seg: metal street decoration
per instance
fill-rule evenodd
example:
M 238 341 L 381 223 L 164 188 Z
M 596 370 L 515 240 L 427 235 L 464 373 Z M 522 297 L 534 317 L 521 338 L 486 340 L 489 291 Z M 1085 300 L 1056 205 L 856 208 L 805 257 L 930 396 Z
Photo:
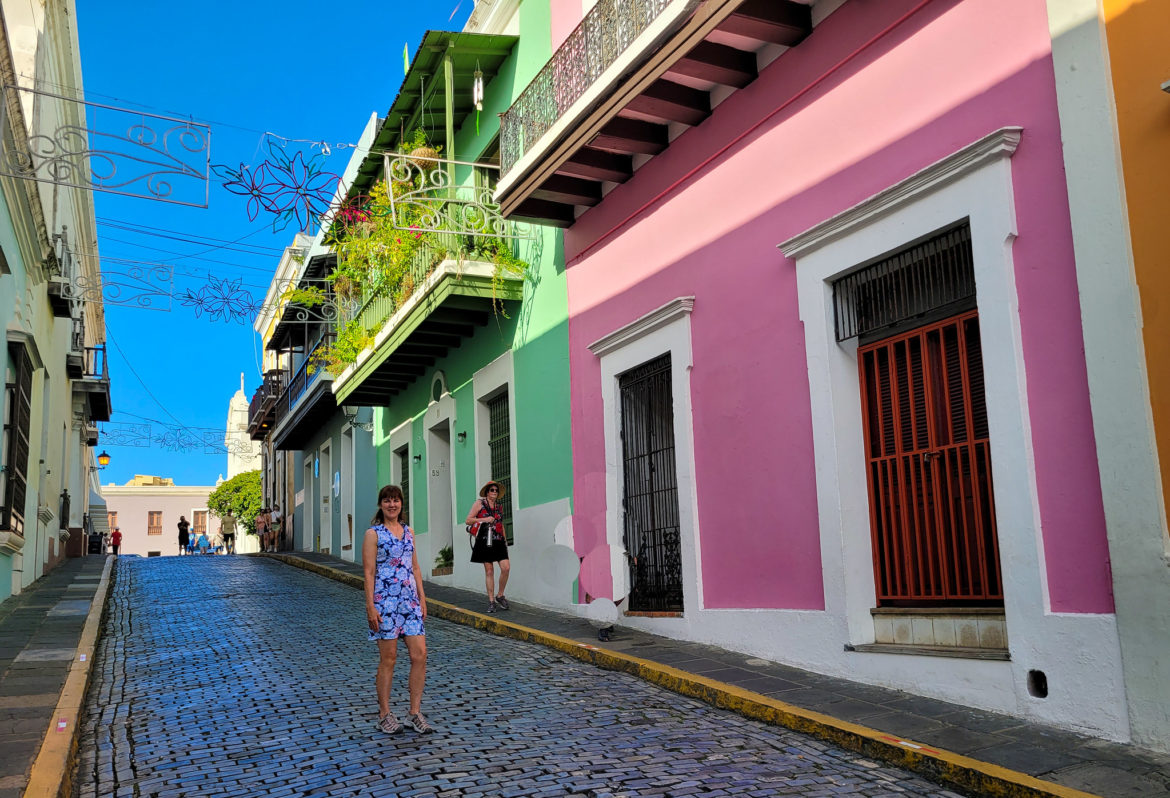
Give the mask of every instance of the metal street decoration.
M 175 453 L 186 453 L 199 452 L 210 455 L 229 453 L 248 459 L 258 456 L 257 445 L 250 440 L 246 432 L 226 432 L 222 429 L 187 427 L 176 425 L 153 425 L 149 423 L 136 423 L 108 422 L 100 425 L 100 438 L 104 446 L 119 446 L 137 448 L 148 448 L 155 446 Z
M 302 150 L 296 150 L 291 156 L 276 138 L 270 136 L 267 140 L 269 158 L 254 168 L 242 163 L 235 169 L 223 164 L 212 165 L 211 169 L 223 183 L 223 187 L 231 193 L 248 197 L 247 210 L 249 220 L 254 221 L 262 210 L 274 215 L 273 232 L 284 230 L 294 220 L 298 231 L 307 231 L 313 221 L 325 215 L 334 196 L 339 177 L 323 170 L 324 157 L 319 153 L 312 154 L 307 160 Z
M 225 280 L 210 275 L 207 282 L 196 290 L 187 289 L 174 296 L 182 306 L 194 308 L 197 318 L 206 314 L 210 321 L 229 321 L 249 325 L 262 311 L 282 315 L 284 323 L 318 324 L 337 322 L 342 309 L 336 296 L 322 288 L 314 289 L 298 289 L 299 281 L 292 279 L 273 280 L 275 303 L 268 304 L 241 287 L 241 280 Z
M 107 422 L 100 425 L 100 438 L 103 445 L 142 448 L 150 448 L 152 439 L 150 424 L 127 423 L 117 422 Z
M 0 159 L 0 175 L 204 208 L 208 205 L 210 150 L 210 127 L 196 122 L 75 99 L 36 89 L 4 85 L 0 114 L 6 117 L 11 104 L 20 104 L 28 130 L 27 138 L 4 142 Z
M 63 288 L 65 298 L 83 302 L 130 307 L 147 310 L 170 311 L 173 292 L 174 267 L 166 264 L 129 261 L 117 259 L 103 259 L 102 271 L 96 276 L 77 274 L 68 276 Z
M 384 157 L 385 175 L 396 186 L 389 194 L 393 228 L 405 230 L 531 240 L 537 237 L 535 225 L 511 222 L 501 215 L 499 205 L 492 200 L 492 187 L 499 170 L 496 166 L 405 154 L 387 153 Z M 456 167 L 471 168 L 492 176 L 481 184 L 461 185 L 451 179 Z
M 232 321 L 244 324 L 250 323 L 257 315 L 262 305 L 252 294 L 241 288 L 241 280 L 224 280 L 209 276 L 207 282 L 194 291 L 187 289 L 174 296 L 183 307 L 193 307 L 197 318 L 206 314 L 211 321 Z

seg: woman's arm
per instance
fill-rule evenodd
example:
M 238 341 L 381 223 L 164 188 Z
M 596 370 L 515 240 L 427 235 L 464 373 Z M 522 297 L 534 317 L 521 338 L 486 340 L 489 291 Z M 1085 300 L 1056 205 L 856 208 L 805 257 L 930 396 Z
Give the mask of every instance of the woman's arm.
M 479 513 L 483 505 L 483 499 L 477 499 L 473 504 L 469 512 L 465 522 L 466 525 L 470 525 L 475 524 Z
M 423 587 L 423 582 L 421 570 L 418 560 L 417 553 L 417 548 L 412 552 L 412 564 L 416 587 L 421 607 L 421 613 L 424 620 L 427 616 L 427 606 L 426 599 Z
M 374 584 L 376 579 L 377 533 L 371 528 L 366 531 L 362 546 L 362 558 L 364 577 L 364 585 L 366 602 L 367 620 L 371 631 L 377 632 L 381 623 L 381 617 L 374 603 Z

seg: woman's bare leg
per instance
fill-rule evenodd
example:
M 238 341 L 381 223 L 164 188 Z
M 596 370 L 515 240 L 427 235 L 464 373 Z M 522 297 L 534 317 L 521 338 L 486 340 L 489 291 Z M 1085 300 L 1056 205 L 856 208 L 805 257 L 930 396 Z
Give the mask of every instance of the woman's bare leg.
M 379 717 L 383 717 L 390 712 L 389 703 L 397 650 L 397 640 L 390 640 L 378 639 L 379 661 L 376 678 L 376 689 L 379 708 Z M 413 667 L 411 679 L 413 683 Z
M 503 560 L 498 563 L 500 568 L 499 584 L 498 595 L 504 596 L 506 592 L 505 588 L 510 574 L 510 560 Z
M 485 570 L 485 578 L 487 593 L 490 602 L 494 601 L 495 591 L 495 584 L 493 563 L 483 563 Z
M 427 654 L 425 636 L 421 635 L 404 636 L 411 662 L 408 682 L 410 699 L 410 714 L 417 714 L 421 713 L 421 701 L 425 683 Z

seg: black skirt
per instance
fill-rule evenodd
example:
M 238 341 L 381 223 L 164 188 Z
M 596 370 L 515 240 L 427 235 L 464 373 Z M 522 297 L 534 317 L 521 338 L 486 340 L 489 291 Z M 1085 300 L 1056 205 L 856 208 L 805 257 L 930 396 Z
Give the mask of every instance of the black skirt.
M 505 540 L 497 538 L 491 539 L 491 545 L 488 545 L 490 524 L 483 524 L 479 533 L 475 537 L 470 561 L 474 563 L 493 563 L 509 559 L 508 548 Z

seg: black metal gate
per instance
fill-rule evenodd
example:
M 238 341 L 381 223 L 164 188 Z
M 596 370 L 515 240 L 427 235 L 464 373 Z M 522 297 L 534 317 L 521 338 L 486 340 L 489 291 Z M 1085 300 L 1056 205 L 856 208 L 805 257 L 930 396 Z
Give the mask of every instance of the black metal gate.
M 621 400 L 621 432 L 624 469 L 624 542 L 630 566 L 629 611 L 683 611 L 681 555 L 671 380 L 671 360 L 668 354 L 635 368 L 619 377 Z

